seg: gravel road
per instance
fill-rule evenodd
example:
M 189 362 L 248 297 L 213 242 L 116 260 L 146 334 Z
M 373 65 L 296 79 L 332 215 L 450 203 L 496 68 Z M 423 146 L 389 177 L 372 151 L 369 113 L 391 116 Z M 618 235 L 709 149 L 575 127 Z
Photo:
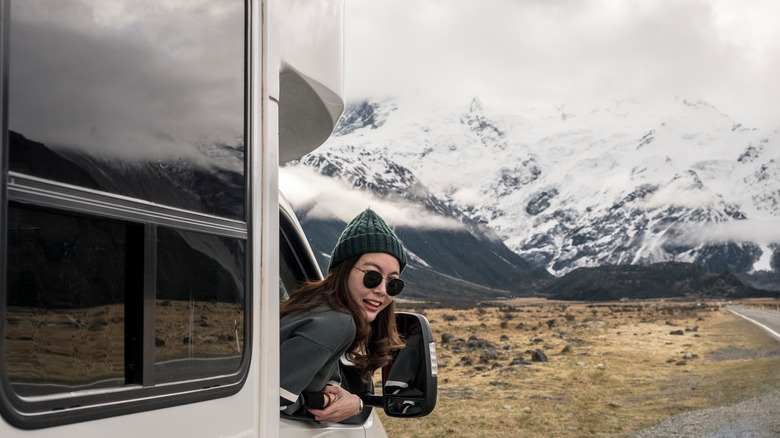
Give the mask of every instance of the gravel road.
M 757 438 L 780 437 L 780 389 L 769 393 L 731 406 L 706 409 L 687 413 L 668 418 L 652 428 L 642 430 L 630 436 L 634 438 L 669 437 L 744 438 Z
M 634 438 L 669 437 L 737 438 L 761 438 L 780 437 L 780 390 L 777 390 L 731 406 L 704 409 L 667 418 L 654 427 L 637 432 L 630 437 Z M 755 324 L 780 341 L 780 311 L 749 309 L 732 306 L 729 310 Z M 779 348 L 758 351 L 735 348 L 721 353 L 720 360 L 749 359 L 776 355 L 780 355 L 780 346 Z

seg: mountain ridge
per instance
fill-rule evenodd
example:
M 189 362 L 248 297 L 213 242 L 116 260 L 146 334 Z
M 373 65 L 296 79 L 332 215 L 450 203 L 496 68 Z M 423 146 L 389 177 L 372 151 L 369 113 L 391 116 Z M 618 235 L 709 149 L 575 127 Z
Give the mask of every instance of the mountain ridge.
M 504 112 L 487 108 L 474 98 L 465 110 L 410 108 L 405 101 L 364 102 L 349 105 L 331 140 L 291 167 L 303 166 L 343 181 L 347 188 L 367 190 L 381 200 L 403 202 L 453 219 L 473 231 L 497 239 L 528 263 L 560 276 L 582 267 L 647 264 L 674 261 L 699 264 L 715 272 L 727 270 L 749 281 L 758 274 L 764 286 L 780 285 L 779 271 L 773 260 L 778 258 L 780 207 L 780 136 L 777 131 L 743 127 L 708 103 L 680 100 L 659 105 L 630 102 L 617 102 L 613 107 L 588 110 L 566 107 Z

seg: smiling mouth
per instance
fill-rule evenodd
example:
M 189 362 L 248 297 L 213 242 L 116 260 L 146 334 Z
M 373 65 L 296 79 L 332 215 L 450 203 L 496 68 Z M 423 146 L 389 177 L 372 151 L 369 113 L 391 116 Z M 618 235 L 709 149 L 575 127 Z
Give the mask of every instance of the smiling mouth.
M 376 310 L 380 307 L 382 303 L 380 301 L 368 300 L 363 300 L 363 302 L 375 310 Z

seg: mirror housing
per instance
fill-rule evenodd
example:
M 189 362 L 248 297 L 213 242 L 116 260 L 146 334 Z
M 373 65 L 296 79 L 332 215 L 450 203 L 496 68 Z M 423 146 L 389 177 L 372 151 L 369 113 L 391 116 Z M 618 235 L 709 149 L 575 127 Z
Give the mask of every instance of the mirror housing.
M 381 407 L 388 416 L 412 418 L 426 416 L 434 410 L 437 399 L 438 370 L 436 354 L 432 331 L 429 322 L 423 315 L 405 312 L 396 312 L 396 324 L 399 333 L 406 343 L 406 347 L 399 351 L 391 362 L 382 369 L 383 393 L 382 397 L 370 396 L 364 398 L 364 403 L 376 407 Z

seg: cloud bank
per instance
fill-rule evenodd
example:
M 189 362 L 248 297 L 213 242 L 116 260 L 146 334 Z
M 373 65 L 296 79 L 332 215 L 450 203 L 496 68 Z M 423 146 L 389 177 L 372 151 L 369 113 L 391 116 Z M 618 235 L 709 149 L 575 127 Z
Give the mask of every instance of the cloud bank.
M 355 189 L 336 179 L 323 176 L 310 168 L 299 166 L 289 166 L 280 169 L 280 186 L 285 196 L 296 210 L 305 207 L 314 206 L 307 214 L 320 219 L 338 219 L 345 222 L 351 221 L 357 214 L 370 207 L 380 215 L 391 227 L 402 226 L 429 229 L 459 229 L 463 226 L 453 219 L 437 215 L 424 210 L 417 204 L 415 205 L 381 199 L 369 192 Z
M 777 227 L 777 221 L 760 219 L 746 219 L 748 220 L 731 221 L 720 223 L 712 223 L 689 230 L 691 234 L 690 242 L 725 243 L 758 242 L 762 244 L 780 244 L 780 228 Z

